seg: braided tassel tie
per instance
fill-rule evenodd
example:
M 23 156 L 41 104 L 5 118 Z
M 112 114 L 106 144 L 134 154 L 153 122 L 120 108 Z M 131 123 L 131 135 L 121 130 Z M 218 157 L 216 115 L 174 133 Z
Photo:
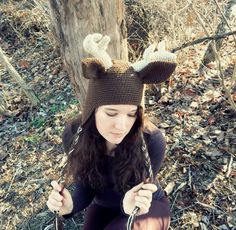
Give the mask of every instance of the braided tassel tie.
M 63 222 L 62 218 L 59 216 L 57 212 L 55 212 L 54 229 L 55 230 L 62 230 L 64 229 Z M 74 150 L 76 145 L 77 145 L 81 131 L 82 131 L 82 128 L 80 127 L 78 127 L 76 134 L 74 138 L 71 147 L 72 145 L 71 149 L 68 154 L 71 154 Z M 62 174 L 58 181 L 59 184 L 62 180 L 63 176 Z M 67 164 L 66 163 L 63 167 L 64 170 L 65 168 Z M 64 187 L 63 185 L 62 191 L 59 193 L 63 193 L 62 192 L 64 188 Z M 46 230 L 45 228 L 44 230 Z
M 142 136 L 142 147 L 141 147 L 143 154 L 144 152 L 146 164 L 148 165 L 148 169 L 149 177 L 151 180 L 152 182 L 153 180 L 153 175 L 151 163 L 150 158 L 148 153 L 147 148 L 143 135 Z M 130 230 L 134 229 L 133 228 L 134 222 L 134 220 L 139 210 L 139 207 L 135 207 L 128 219 L 127 222 L 127 228 L 125 229 Z

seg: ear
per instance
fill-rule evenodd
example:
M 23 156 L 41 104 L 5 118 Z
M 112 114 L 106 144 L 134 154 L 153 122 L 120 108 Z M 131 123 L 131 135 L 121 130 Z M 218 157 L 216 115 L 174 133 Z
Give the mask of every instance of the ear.
M 82 68 L 83 76 L 88 79 L 97 79 L 104 75 L 105 71 L 105 67 L 99 60 L 92 58 L 87 58 L 82 60 Z
M 163 82 L 167 80 L 171 75 L 174 71 L 177 65 L 175 62 L 169 62 L 153 61 L 155 62 L 150 62 L 148 65 L 138 72 L 139 77 L 141 77 L 144 84 L 154 84 Z

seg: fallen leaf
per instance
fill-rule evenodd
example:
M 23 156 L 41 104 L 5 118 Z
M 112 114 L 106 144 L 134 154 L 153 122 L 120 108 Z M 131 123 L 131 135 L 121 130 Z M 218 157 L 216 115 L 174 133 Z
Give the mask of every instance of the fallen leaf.
M 170 195 L 172 193 L 175 186 L 175 182 L 171 181 L 173 182 L 168 183 L 164 190 L 166 191 L 167 195 Z
M 207 121 L 208 121 L 208 124 L 211 125 L 214 123 L 215 123 L 216 119 L 214 116 L 210 116 Z
M 221 156 L 224 154 L 216 150 L 212 150 L 214 151 L 206 151 L 205 154 L 206 156 L 213 157 Z
M 197 102 L 193 101 L 190 105 L 191 108 L 198 108 L 199 106 Z
M 24 60 L 20 60 L 19 62 L 19 66 L 22 68 L 27 68 L 25 69 L 29 68 L 30 65 L 28 61 L 23 59 Z

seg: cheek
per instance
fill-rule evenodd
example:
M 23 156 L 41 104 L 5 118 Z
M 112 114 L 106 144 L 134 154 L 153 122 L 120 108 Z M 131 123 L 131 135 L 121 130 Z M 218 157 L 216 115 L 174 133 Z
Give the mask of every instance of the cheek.
M 95 117 L 95 121 L 97 130 L 101 133 L 102 132 L 105 130 L 108 122 L 107 121 L 107 117 L 106 119 L 105 115 L 101 114 L 97 114 Z
M 134 124 L 136 120 L 136 119 L 131 120 L 133 121 L 129 121 L 129 126 L 128 124 L 129 130 L 130 130 Z

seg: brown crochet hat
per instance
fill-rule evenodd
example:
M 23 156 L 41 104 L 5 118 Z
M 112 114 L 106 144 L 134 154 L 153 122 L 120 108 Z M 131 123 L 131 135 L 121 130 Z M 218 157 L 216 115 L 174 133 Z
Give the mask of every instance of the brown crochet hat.
M 154 52 L 154 47 L 149 47 L 144 53 L 144 59 L 133 64 L 119 60 L 111 60 L 105 51 L 110 39 L 108 36 L 101 38 L 101 34 L 93 34 L 86 37 L 83 44 L 85 49 L 96 58 L 88 58 L 82 60 L 82 69 L 84 77 L 89 79 L 86 101 L 82 113 L 82 126 L 86 122 L 96 108 L 103 105 L 122 104 L 141 105 L 144 86 L 144 84 L 160 83 L 168 79 L 175 69 L 176 68 L 175 55 L 165 51 L 163 56 L 163 52 Z

